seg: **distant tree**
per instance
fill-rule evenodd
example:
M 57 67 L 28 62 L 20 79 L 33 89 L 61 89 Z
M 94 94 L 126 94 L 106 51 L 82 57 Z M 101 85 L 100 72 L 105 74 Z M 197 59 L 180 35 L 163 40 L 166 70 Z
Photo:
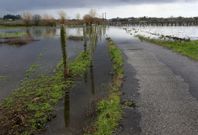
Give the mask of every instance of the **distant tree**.
M 81 19 L 81 17 L 80 13 L 77 13 L 76 15 L 76 19 L 79 20 Z
M 67 14 L 62 10 L 58 12 L 58 14 L 60 18 L 60 23 L 63 24 L 64 24 L 67 16 Z
M 32 20 L 32 14 L 29 12 L 25 12 L 22 14 L 22 18 L 24 22 L 26 25 L 26 26 L 30 25 L 30 24 Z
M 21 16 L 20 15 L 16 15 L 6 14 L 8 15 L 4 15 L 3 18 L 5 20 L 9 20 L 9 19 L 13 20 L 17 20 L 21 19 Z
M 33 15 L 32 19 L 34 24 L 37 26 L 40 24 L 41 20 L 41 16 L 37 14 L 35 15 Z
M 83 19 L 83 20 L 86 25 L 90 25 L 93 24 L 94 20 L 94 18 L 88 14 L 84 16 Z
M 90 9 L 89 14 L 91 17 L 95 18 L 97 15 L 97 13 L 95 9 Z
M 46 14 L 45 13 L 42 17 L 42 19 L 45 23 L 45 25 L 54 26 L 56 23 L 54 17 L 50 15 Z
M 84 15 L 83 20 L 86 25 L 97 24 L 101 24 L 102 23 L 102 19 L 97 17 L 97 13 L 95 9 L 91 9 L 88 14 Z

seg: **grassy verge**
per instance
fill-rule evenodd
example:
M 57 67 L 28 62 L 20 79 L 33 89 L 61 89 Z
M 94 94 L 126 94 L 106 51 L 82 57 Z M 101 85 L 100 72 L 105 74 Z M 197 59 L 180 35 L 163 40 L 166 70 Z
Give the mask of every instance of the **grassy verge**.
M 25 28 L 25 26 L 8 26 L 0 25 L 0 29 L 10 29 L 21 28 Z
M 34 79 L 26 79 L 22 81 L 19 88 L 15 90 L 15 92 L 3 101 L 0 105 L 0 133 L 7 135 L 11 134 L 14 135 L 20 134 L 21 135 L 27 135 L 34 134 L 44 128 L 47 122 L 53 118 L 53 109 L 58 102 L 63 97 L 66 90 L 71 87 L 72 83 L 72 78 L 80 75 L 87 70 L 90 64 L 90 59 L 89 55 L 85 52 L 83 52 L 69 65 L 69 69 L 71 74 L 71 77 L 65 80 L 63 72 L 64 71 L 62 62 L 58 64 L 55 72 L 53 76 L 46 75 L 42 75 Z
M 110 38 L 107 39 L 108 43 L 108 47 L 110 56 L 112 60 L 114 72 L 114 76 L 109 88 L 109 95 L 107 98 L 100 101 L 97 106 L 97 110 L 98 112 L 96 122 L 93 129 L 92 133 L 88 133 L 88 134 L 93 135 L 112 135 L 114 131 L 118 125 L 122 115 L 121 101 L 120 96 L 120 89 L 122 84 L 123 78 L 123 60 L 121 51 L 120 51 Z
M 198 40 L 194 41 L 169 41 L 167 40 L 153 39 L 142 36 L 138 35 L 140 36 L 136 36 L 141 40 L 147 41 L 161 46 L 162 46 L 166 47 L 172 50 L 181 54 L 189 57 L 195 60 L 198 60 Z
M 0 33 L 0 38 L 18 38 L 27 36 L 27 33 L 23 32 L 14 32 L 12 33 Z

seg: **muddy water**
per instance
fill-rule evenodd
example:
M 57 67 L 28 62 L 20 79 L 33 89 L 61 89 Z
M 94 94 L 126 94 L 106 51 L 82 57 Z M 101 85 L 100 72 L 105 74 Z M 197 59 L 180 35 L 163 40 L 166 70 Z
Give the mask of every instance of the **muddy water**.
M 20 81 L 24 79 L 25 72 L 32 64 L 36 64 L 39 68 L 37 69 L 39 73 L 46 74 L 47 72 L 47 74 L 51 73 L 54 69 L 56 65 L 60 60 L 62 57 L 60 41 L 60 37 L 59 36 L 60 30 L 55 28 L 31 28 L 27 30 L 28 29 L 22 28 L 15 28 L 17 29 L 13 29 L 1 30 L 0 32 L 27 31 L 36 39 L 38 39 L 38 41 L 32 42 L 28 44 L 21 46 L 15 46 L 11 45 L 3 44 L 0 45 L 0 100 L 1 100 L 8 96 L 12 91 L 15 88 L 19 85 Z M 83 47 L 82 42 L 75 41 L 71 41 L 67 40 L 68 48 L 68 55 L 69 59 L 74 58 L 79 52 L 83 50 Z M 71 34 L 75 34 L 74 32 Z
M 83 128 L 90 124 L 94 117 L 95 104 L 97 100 L 105 96 L 107 92 L 107 88 L 108 84 L 111 80 L 111 76 L 110 73 L 112 69 L 111 64 L 110 57 L 109 59 L 106 43 L 104 40 L 101 42 L 99 42 L 94 53 L 93 58 L 93 63 L 92 65 L 86 74 L 82 78 L 75 82 L 75 86 L 67 93 L 66 94 L 65 99 L 60 102 L 56 108 L 56 111 L 57 117 L 48 124 L 46 131 L 42 134 L 47 135 L 81 135 L 83 131 Z

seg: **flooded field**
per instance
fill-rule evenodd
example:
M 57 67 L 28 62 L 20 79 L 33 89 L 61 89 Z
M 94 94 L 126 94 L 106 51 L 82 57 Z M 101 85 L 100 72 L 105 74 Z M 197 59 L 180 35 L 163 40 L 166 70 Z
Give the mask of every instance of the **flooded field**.
M 196 26 L 131 26 L 127 27 L 123 27 L 128 30 L 126 31 L 133 35 L 140 35 L 152 38 L 160 38 L 164 36 L 176 37 L 185 39 L 198 40 L 198 27 Z
M 72 28 L 64 28 L 66 38 L 62 39 L 61 28 L 57 27 L 33 27 L 27 28 L 23 27 L 9 28 L 0 28 L 0 36 L 6 35 L 8 37 L 1 38 L 0 49 L 0 101 L 2 101 L 12 94 L 15 89 L 19 87 L 21 82 L 25 79 L 31 79 L 43 75 L 53 76 L 59 62 L 63 61 L 64 68 L 61 72 L 67 73 L 67 66 L 71 63 L 83 52 L 87 52 L 90 56 L 90 65 L 87 71 L 74 79 L 74 84 L 70 89 L 65 91 L 63 99 L 56 104 L 53 112 L 54 117 L 39 134 L 50 135 L 79 135 L 85 132 L 96 118 L 96 105 L 98 101 L 107 97 L 109 84 L 111 83 L 113 74 L 113 68 L 111 59 L 108 53 L 107 41 L 104 39 L 107 37 L 111 37 L 118 45 L 121 49 L 125 44 L 133 43 L 139 40 L 135 36 L 140 35 L 151 38 L 155 38 L 159 39 L 163 36 L 175 37 L 196 40 L 198 39 L 198 27 L 130 27 L 109 27 L 99 26 L 87 28 L 82 27 Z M 28 42 L 20 42 L 24 41 L 28 36 Z M 17 44 L 12 44 L 15 40 L 17 38 Z M 14 39 L 10 45 L 10 40 L 14 38 Z M 63 79 L 68 78 L 65 75 Z M 78 67 L 74 68 L 78 71 Z M 136 38 L 134 41 L 130 41 L 135 38 Z M 80 67 L 83 65 L 77 65 Z
M 95 118 L 96 105 L 98 101 L 107 96 L 108 92 L 107 89 L 112 77 L 112 67 L 110 57 L 109 58 L 105 38 L 105 28 L 98 26 L 100 27 L 89 28 L 85 31 L 83 27 L 79 28 L 66 28 L 65 34 L 67 38 L 66 43 L 62 43 L 60 28 L 36 27 L 28 28 L 0 29 L 1 34 L 24 33 L 32 37 L 35 41 L 29 43 L 16 45 L 3 43 L 0 44 L 0 82 L 0 100 L 2 101 L 11 94 L 16 88 L 20 87 L 20 83 L 25 79 L 33 79 L 43 75 L 53 75 L 57 65 L 63 59 L 63 64 L 70 63 L 82 52 L 88 51 L 91 56 L 91 65 L 86 73 L 75 79 L 74 86 L 68 91 L 66 91 L 65 96 L 57 105 L 55 109 L 56 118 L 47 125 L 46 130 L 41 133 L 44 134 L 77 134 L 75 135 L 82 134 Z M 83 40 L 77 37 L 84 37 Z
M 87 130 L 86 129 L 94 119 L 95 114 L 96 104 L 100 99 L 104 98 L 107 94 L 107 88 L 111 80 L 111 74 L 112 70 L 110 58 L 108 58 L 108 55 L 106 43 L 105 44 L 104 39 L 101 43 L 100 41 L 97 46 L 93 57 L 93 61 L 92 65 L 88 71 L 84 75 L 80 80 L 76 81 L 76 85 L 72 88 L 70 92 L 66 93 L 66 95 L 64 99 L 56 108 L 56 110 L 58 114 L 56 118 L 51 122 L 47 126 L 47 131 L 43 134 L 48 135 L 56 135 L 54 134 L 60 135 L 64 134 L 65 135 L 78 135 L 83 134 L 83 130 Z M 105 64 L 105 68 L 103 67 Z
M 60 39 L 60 29 L 56 28 L 44 28 L 40 27 L 42 28 L 32 28 L 28 29 L 22 28 L 8 29 L 4 29 L 0 30 L 0 32 L 5 33 L 13 33 L 17 31 L 23 32 L 28 31 L 29 31 L 32 37 L 33 37 L 38 41 L 34 41 L 30 43 L 23 45 L 16 45 L 0 44 L 0 78 L 1 76 L 0 83 L 0 100 L 1 100 L 10 94 L 13 89 L 17 87 L 17 86 L 24 77 L 26 72 L 31 65 L 37 65 L 38 69 L 36 74 L 48 74 L 53 72 L 53 70 L 62 57 Z M 68 55 L 69 59 L 73 58 L 83 50 L 83 43 L 78 41 L 74 41 L 68 40 Z M 68 33 L 72 34 L 78 34 L 78 29 L 70 29 L 69 28 Z

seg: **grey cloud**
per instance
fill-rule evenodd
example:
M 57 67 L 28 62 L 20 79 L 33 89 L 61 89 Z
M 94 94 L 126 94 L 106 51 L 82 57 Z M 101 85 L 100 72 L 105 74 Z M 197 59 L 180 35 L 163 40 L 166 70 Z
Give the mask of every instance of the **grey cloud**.
M 89 7 L 96 6 L 101 7 L 99 6 L 107 7 L 111 5 L 114 6 L 118 5 L 135 4 L 154 3 L 166 3 L 180 1 L 188 1 L 186 0 L 0 0 L 0 9 L 6 11 L 17 11 L 30 10 L 45 9 L 70 8 L 76 8 Z M 190 0 L 192 1 L 194 0 Z

